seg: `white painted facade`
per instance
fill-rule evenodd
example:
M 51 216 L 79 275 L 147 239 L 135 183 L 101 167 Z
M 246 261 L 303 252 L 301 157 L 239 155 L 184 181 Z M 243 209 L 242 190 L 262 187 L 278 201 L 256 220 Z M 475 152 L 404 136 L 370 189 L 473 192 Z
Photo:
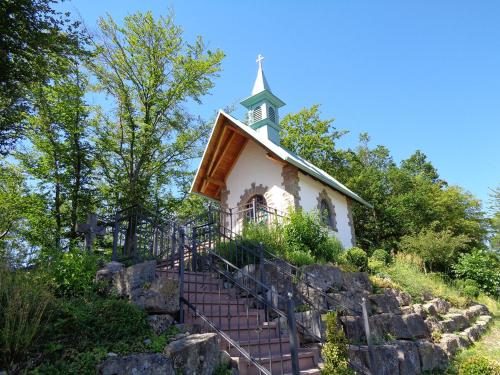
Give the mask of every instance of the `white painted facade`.
M 291 203 L 295 200 L 292 195 L 285 190 L 282 172 L 284 163 L 278 161 L 268 157 L 266 151 L 259 145 L 253 141 L 249 141 L 226 179 L 227 199 L 226 203 L 228 208 L 236 208 L 240 205 L 248 203 L 241 198 L 255 186 L 265 189 L 264 197 L 268 206 L 281 212 L 287 212 Z M 318 197 L 324 189 L 333 203 L 338 232 L 330 230 L 330 235 L 337 237 L 346 249 L 353 246 L 353 241 L 349 219 L 347 197 L 306 174 L 299 172 L 299 205 L 306 212 L 318 211 Z M 233 231 L 240 232 L 243 220 L 233 217 Z
M 353 246 L 354 240 L 352 237 L 349 215 L 348 204 L 347 197 L 337 191 L 305 174 L 299 172 L 300 202 L 300 206 L 305 212 L 318 211 L 318 198 L 321 192 L 325 190 L 334 207 L 334 211 L 337 227 L 337 231 L 330 230 L 330 235 L 337 237 L 345 248 L 349 248 Z

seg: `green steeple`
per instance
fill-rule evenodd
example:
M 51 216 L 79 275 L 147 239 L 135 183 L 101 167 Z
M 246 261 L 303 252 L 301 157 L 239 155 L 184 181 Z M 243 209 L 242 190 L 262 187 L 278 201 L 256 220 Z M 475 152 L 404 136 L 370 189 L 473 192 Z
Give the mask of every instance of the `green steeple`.
M 253 88 L 251 96 L 243 100 L 241 104 L 248 109 L 248 122 L 249 126 L 269 139 L 276 144 L 280 145 L 280 140 L 279 135 L 280 129 L 278 112 L 278 108 L 282 107 L 285 103 L 272 93 L 263 71 L 262 64 L 263 57 L 259 54 L 257 58 L 258 68 L 257 76 Z

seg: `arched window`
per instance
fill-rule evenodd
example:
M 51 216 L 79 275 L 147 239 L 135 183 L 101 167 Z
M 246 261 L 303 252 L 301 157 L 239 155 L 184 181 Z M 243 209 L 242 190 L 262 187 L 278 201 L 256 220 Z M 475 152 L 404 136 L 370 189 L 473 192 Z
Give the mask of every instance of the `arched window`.
M 326 199 L 322 199 L 320 203 L 320 217 L 322 222 L 325 226 L 332 227 L 332 215 L 331 211 L 330 206 Z
M 267 203 L 263 195 L 257 194 L 250 198 L 247 202 L 246 207 L 246 216 L 247 220 L 252 221 L 261 221 L 264 217 L 266 211 Z
M 273 107 L 268 107 L 268 117 L 272 122 L 276 123 L 276 116 L 275 111 Z

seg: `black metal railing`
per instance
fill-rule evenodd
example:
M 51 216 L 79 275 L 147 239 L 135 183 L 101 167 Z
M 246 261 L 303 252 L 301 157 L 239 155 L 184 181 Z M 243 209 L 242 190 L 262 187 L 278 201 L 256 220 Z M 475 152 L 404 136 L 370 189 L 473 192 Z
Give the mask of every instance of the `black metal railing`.
M 112 259 L 116 260 L 136 262 L 148 259 L 167 260 L 173 263 L 178 262 L 176 247 L 177 225 L 175 221 L 166 219 L 157 214 L 153 213 L 142 207 L 137 205 L 116 212 L 113 225 L 113 238 Z

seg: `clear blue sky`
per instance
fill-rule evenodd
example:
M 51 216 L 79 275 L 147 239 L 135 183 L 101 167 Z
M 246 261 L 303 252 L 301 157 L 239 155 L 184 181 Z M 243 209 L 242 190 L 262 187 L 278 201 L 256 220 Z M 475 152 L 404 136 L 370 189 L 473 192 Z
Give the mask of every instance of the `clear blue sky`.
M 165 14 L 172 8 L 189 41 L 201 34 L 212 49 L 221 48 L 227 56 L 223 64 L 223 71 L 214 89 L 201 106 L 190 106 L 192 112 L 207 118 L 216 110 L 238 102 L 250 94 L 257 67 L 255 60 L 258 53 L 265 55 L 264 69 L 273 92 L 287 103 L 280 116 L 317 103 L 321 104 L 324 117 L 335 118 L 336 127 L 351 132 L 338 144 L 342 147 L 355 147 L 359 132 L 369 132 L 373 144 L 383 144 L 390 149 L 396 161 L 406 158 L 418 149 L 426 153 L 446 181 L 464 187 L 482 200 L 487 200 L 489 189 L 500 185 L 500 1 L 345 1 L 294 1 L 136 0 L 72 0 L 63 7 L 78 14 L 90 29 L 96 29 L 97 18 L 109 12 L 117 22 L 129 13 L 152 10 L 155 15 Z M 240 105 L 235 115 L 243 116 Z

